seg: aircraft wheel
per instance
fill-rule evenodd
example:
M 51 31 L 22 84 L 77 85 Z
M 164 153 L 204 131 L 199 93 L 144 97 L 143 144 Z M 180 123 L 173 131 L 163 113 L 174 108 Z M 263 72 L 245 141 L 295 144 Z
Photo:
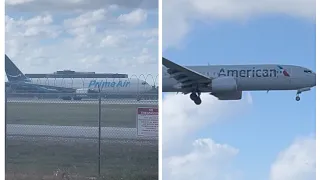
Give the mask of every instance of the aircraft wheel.
M 72 100 L 72 98 L 68 96 L 65 96 L 61 98 L 64 100 Z
M 195 94 L 197 93 L 191 93 L 190 95 L 190 99 L 194 101 L 199 97 Z
M 195 99 L 194 102 L 196 105 L 200 105 L 202 102 L 200 97 L 199 97 Z
M 300 101 L 300 97 L 298 95 L 296 98 L 296 101 Z
M 73 97 L 73 100 L 78 100 L 78 101 L 82 99 L 81 97 Z

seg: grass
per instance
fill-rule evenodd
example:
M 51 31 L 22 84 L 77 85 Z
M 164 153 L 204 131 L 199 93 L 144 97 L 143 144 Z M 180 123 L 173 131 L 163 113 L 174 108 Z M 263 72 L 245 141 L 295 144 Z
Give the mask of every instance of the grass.
M 78 126 L 92 126 L 90 127 L 98 126 L 98 104 L 72 104 L 44 103 L 23 103 L 7 102 L 7 124 L 15 124 L 38 125 L 45 125 Z M 101 108 L 102 126 L 107 127 L 136 127 L 136 109 L 141 106 L 146 107 L 158 107 L 155 105 L 147 105 L 115 104 L 102 104 Z
M 23 179 L 28 180 L 34 179 L 66 179 L 67 175 L 71 179 L 91 179 L 88 177 L 97 177 L 98 173 L 98 145 L 97 141 L 90 140 L 72 139 L 68 140 L 64 139 L 36 138 L 24 138 L 12 137 L 7 139 L 6 166 L 6 179 Z M 158 179 L 158 149 L 157 142 L 152 142 L 152 144 L 145 144 L 141 142 L 128 142 L 104 141 L 101 145 L 101 173 L 102 177 L 97 179 L 106 179 L 110 180 L 117 179 Z M 66 176 L 65 178 L 61 176 Z

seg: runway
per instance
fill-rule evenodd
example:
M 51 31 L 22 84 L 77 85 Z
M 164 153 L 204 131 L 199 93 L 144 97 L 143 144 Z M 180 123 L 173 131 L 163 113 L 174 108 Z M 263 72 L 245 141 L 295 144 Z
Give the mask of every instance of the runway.
M 86 100 L 82 100 L 78 101 L 76 100 L 71 100 L 51 99 L 23 99 L 21 98 L 17 99 L 11 98 L 6 101 L 9 103 L 42 103 L 61 104 L 97 104 L 100 102 L 97 100 L 90 99 Z M 134 99 L 103 99 L 101 102 L 101 104 L 135 104 L 137 105 L 142 104 L 140 105 L 147 104 L 158 104 L 158 101 L 156 100 L 142 100 L 138 101 Z
M 31 136 L 54 137 L 77 138 L 98 138 L 98 134 L 99 132 L 98 127 L 71 126 L 59 126 L 37 125 L 31 125 L 11 124 L 7 124 L 7 135 L 12 136 Z M 159 137 L 137 137 L 137 129 L 135 128 L 108 127 L 107 127 L 101 127 L 101 139 L 130 139 L 153 140 L 157 140 Z

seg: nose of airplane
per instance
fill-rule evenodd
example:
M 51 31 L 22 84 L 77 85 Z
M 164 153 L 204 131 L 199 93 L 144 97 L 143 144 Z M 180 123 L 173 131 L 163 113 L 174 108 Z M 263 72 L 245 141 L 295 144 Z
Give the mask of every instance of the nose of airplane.
M 144 91 L 145 89 L 145 92 L 147 92 L 151 90 L 152 90 L 152 86 L 148 83 L 146 83 L 145 87 Z

